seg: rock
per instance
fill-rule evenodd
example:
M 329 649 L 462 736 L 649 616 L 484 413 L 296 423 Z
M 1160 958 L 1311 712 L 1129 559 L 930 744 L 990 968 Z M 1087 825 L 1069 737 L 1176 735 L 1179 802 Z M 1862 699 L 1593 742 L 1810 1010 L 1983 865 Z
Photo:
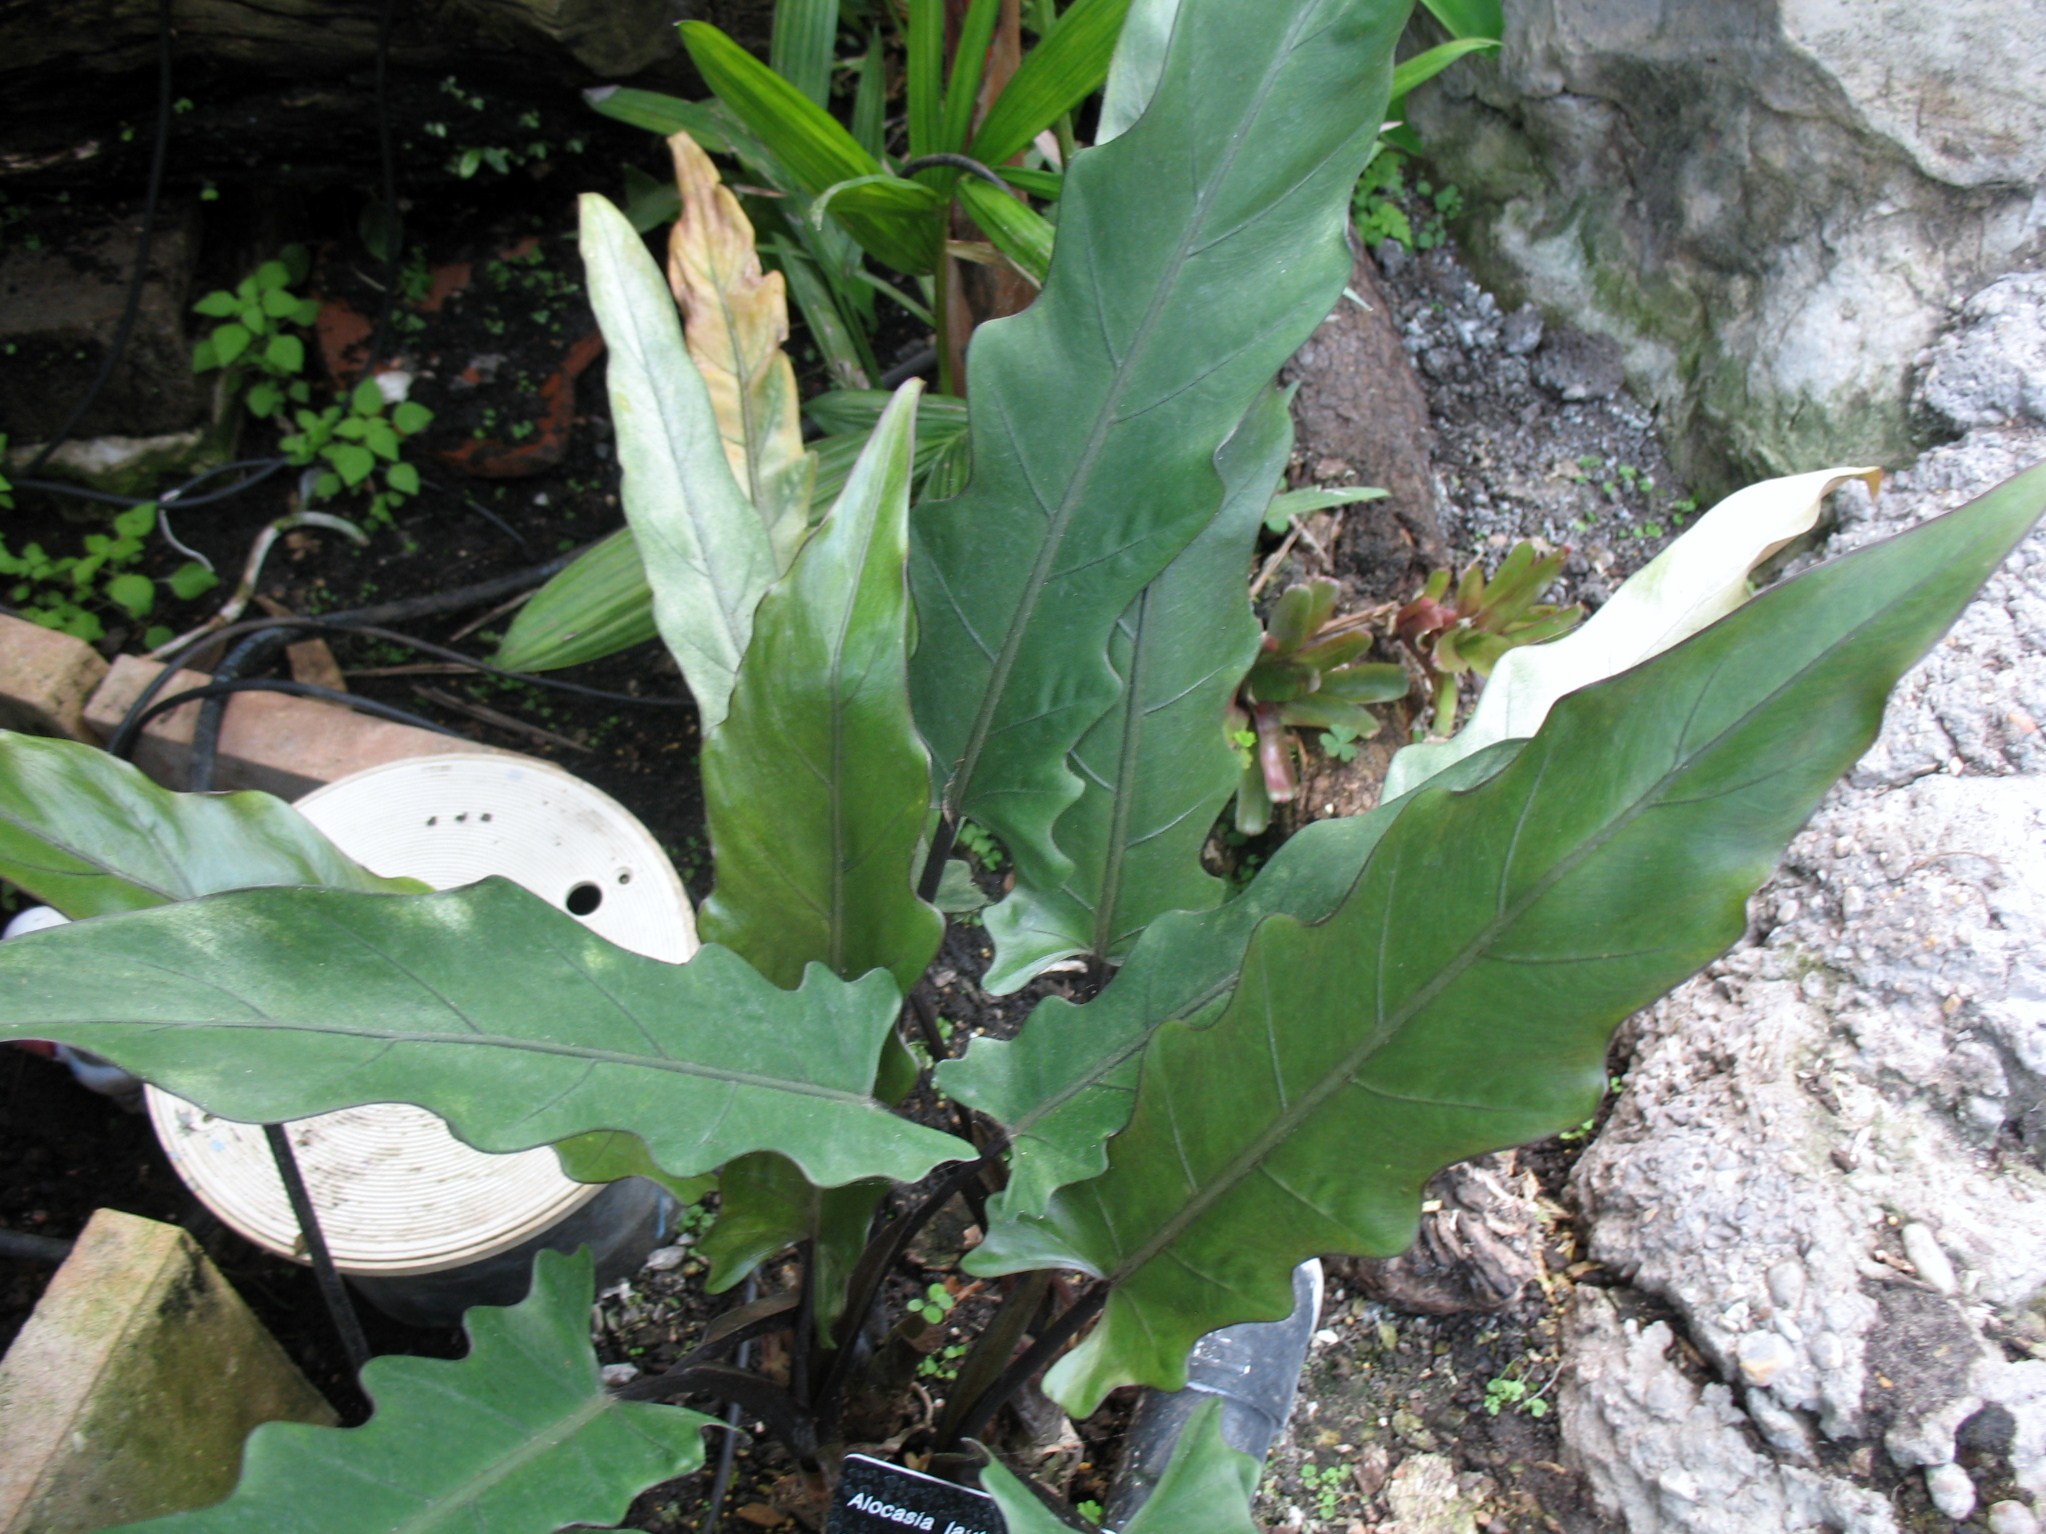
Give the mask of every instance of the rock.
M 1958 1287 L 1958 1280 L 1953 1267 L 1930 1228 L 1918 1221 L 1903 1225 L 1900 1235 L 1906 1257 L 1918 1271 L 1918 1275 L 1942 1294 L 1953 1295 Z
M 1392 1514 L 1391 1522 L 1380 1525 L 1381 1534 L 1476 1534 L 1476 1504 L 1459 1483 L 1453 1461 L 1440 1454 L 1424 1453 L 1409 1457 L 1394 1470 L 1385 1486 L 1385 1497 Z
M 1966 1471 L 1956 1464 L 1949 1463 L 1928 1469 L 1925 1476 L 1927 1491 L 1935 1507 L 1945 1516 L 1957 1522 L 1967 1519 L 1974 1510 L 1977 1499 L 1975 1488 Z
M 2028 273 L 2004 277 L 1971 296 L 1961 308 L 1961 324 L 1932 347 L 1918 386 L 1921 404 L 1957 429 L 2030 422 L 2046 424 L 2046 274 Z
M 1503 320 L 1501 331 L 1501 348 L 1511 356 L 1527 356 L 1542 344 L 1544 332 L 1544 323 L 1540 310 L 1531 304 L 1524 304 Z
M 1780 870 L 1755 898 L 1748 941 L 1633 1022 L 1626 1092 L 1574 1175 L 1591 1255 L 1674 1309 L 1688 1337 L 1719 1379 L 1745 1386 L 1747 1411 L 1726 1391 L 1722 1423 L 1751 1422 L 1777 1456 L 1804 1459 L 1803 1423 L 1840 1445 L 1876 1441 L 1897 1465 L 1928 1467 L 1928 1488 L 1953 1519 L 1975 1498 L 1956 1448 L 2008 1462 L 2010 1479 L 2033 1496 L 2046 1494 L 2046 1361 L 2005 1350 L 2046 1283 L 2046 961 L 2037 943 L 2046 907 L 2046 755 L 2035 724 L 2046 704 L 2046 533 L 2035 532 L 1893 696 L 1879 739 L 1792 845 Z M 1921 375 L 1919 407 L 1974 426 L 1894 478 L 1879 504 L 1846 503 L 1828 554 L 1860 546 L 1969 498 L 2046 454 L 2046 428 L 2012 405 L 2035 370 L 2036 304 L 2016 286 L 1964 312 Z M 1609 1381 L 1566 1398 L 1565 1439 L 1631 1531 L 1715 1528 L 1713 1520 L 1645 1490 L 1654 1458 L 1605 1470 L 1599 1461 L 1643 1419 L 1668 1421 L 1671 1366 L 1597 1305 L 1571 1339 L 1574 1365 Z M 1794 1486 L 1799 1464 L 1774 1464 L 1779 1488 Z M 1610 1385 L 1624 1343 L 1628 1389 Z
M 1612 399 L 1625 384 L 1624 362 L 1620 348 L 1607 338 L 1567 329 L 1550 337 L 1535 356 L 1534 377 L 1539 384 L 1565 402 Z
M 1309 461 L 1332 457 L 1347 461 L 1358 483 L 1386 488 L 1389 497 L 1345 511 L 1335 554 L 1339 574 L 1348 578 L 1359 601 L 1406 600 L 1432 569 L 1447 562 L 1429 453 L 1432 436 L 1426 402 L 1370 260 L 1358 260 L 1349 286 L 1364 304 L 1345 298 L 1284 369 L 1281 379 L 1301 385 L 1294 407 L 1300 453 Z
M 687 1246 L 676 1244 L 657 1248 L 648 1254 L 642 1265 L 643 1271 L 668 1272 L 680 1267 L 691 1256 Z
M 122 316 L 139 245 L 141 217 L 139 208 L 117 216 L 78 217 L 65 228 L 63 240 L 9 241 L 0 259 L 0 344 L 5 344 L 5 366 L 0 368 L 0 417 L 15 449 L 44 441 L 64 424 L 95 381 Z M 191 294 L 198 230 L 196 203 L 166 203 L 159 212 L 149 246 L 149 264 L 129 339 L 103 391 L 75 426 L 75 436 L 86 437 L 117 431 L 145 438 L 185 432 L 207 419 L 212 383 L 193 375 L 185 317 Z M 100 483 L 123 484 L 98 463 L 81 462 L 75 476 Z M 164 467 L 146 441 L 114 456 L 117 460 L 142 453 L 146 467 Z
M 1504 45 L 1496 59 L 1466 60 L 1408 98 L 1409 117 L 1428 146 L 1432 169 L 1465 191 L 1472 260 L 1488 283 L 1613 337 L 1624 347 L 1629 376 L 1662 406 L 1680 466 L 1695 478 L 1729 480 L 1736 467 L 1782 474 L 1826 463 L 1902 461 L 1927 444 L 1910 411 L 1910 372 L 1953 308 L 1994 275 L 2040 264 L 2039 186 L 2046 181 L 2046 33 L 2030 0 L 1960 0 L 1933 8 L 1898 0 L 1849 5 L 1827 0 L 1530 0 L 1506 7 Z
M 1898 1534 L 1885 1498 L 1841 1478 L 1798 1467 L 1778 1465 L 1752 1448 L 1744 1432 L 1747 1420 L 1724 1384 L 1698 1385 L 1670 1355 L 1676 1338 L 1667 1321 L 1645 1326 L 1625 1318 L 1602 1290 L 1579 1288 L 1569 1317 L 1565 1344 L 1571 1363 L 1560 1388 L 1560 1410 L 1568 1456 L 1582 1469 L 1601 1508 L 1632 1534 L 1788 1534 Z
M 599 1372 L 605 1387 L 614 1388 L 627 1384 L 639 1376 L 640 1371 L 635 1365 L 628 1363 L 615 1363 L 602 1365 Z
M 1355 1259 L 1344 1267 L 1349 1283 L 1361 1294 L 1407 1312 L 1442 1315 L 1503 1309 L 1540 1273 L 1539 1244 L 1544 1225 L 1533 1177 L 1518 1169 L 1510 1152 L 1448 1168 L 1429 1183 L 1419 1235 L 1408 1251 L 1392 1259 Z
M 2020 1502 L 2005 1500 L 1992 1504 L 1987 1513 L 1988 1526 L 1992 1534 L 2038 1534 L 2040 1525 L 2032 1511 Z

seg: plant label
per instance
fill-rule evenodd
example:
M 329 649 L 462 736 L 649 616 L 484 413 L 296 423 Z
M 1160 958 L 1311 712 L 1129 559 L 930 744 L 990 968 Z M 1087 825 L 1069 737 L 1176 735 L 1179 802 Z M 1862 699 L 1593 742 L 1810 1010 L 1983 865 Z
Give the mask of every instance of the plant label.
M 825 1534 L 1005 1534 L 1006 1525 L 989 1495 L 856 1453 L 845 1458 Z

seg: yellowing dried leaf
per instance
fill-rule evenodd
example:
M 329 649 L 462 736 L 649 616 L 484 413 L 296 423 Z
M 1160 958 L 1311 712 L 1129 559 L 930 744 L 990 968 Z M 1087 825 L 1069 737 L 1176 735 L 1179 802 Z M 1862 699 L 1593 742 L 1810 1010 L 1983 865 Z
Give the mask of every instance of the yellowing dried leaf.
M 786 570 L 807 532 L 814 462 L 802 445 L 799 399 L 793 366 L 783 348 L 789 334 L 785 285 L 781 273 L 763 273 L 755 248 L 755 234 L 737 199 L 724 187 L 709 156 L 684 132 L 670 138 L 682 208 L 669 240 L 668 278 L 683 315 L 687 349 L 704 378 L 733 474 L 766 525 L 780 570 Z

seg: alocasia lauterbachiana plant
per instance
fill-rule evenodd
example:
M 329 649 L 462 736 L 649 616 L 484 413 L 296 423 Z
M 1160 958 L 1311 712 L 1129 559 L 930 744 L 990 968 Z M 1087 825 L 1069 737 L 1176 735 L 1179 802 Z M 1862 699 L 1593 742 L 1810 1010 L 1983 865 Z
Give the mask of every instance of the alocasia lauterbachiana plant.
M 809 1465 L 833 1465 L 846 1403 L 864 1394 L 877 1297 L 895 1255 L 939 1201 L 962 1193 L 985 1217 L 967 1265 L 1012 1297 L 961 1369 L 932 1448 L 980 1435 L 1015 1384 L 1049 1366 L 1044 1388 L 1076 1415 L 1123 1382 L 1176 1386 L 1198 1334 L 1289 1309 L 1292 1265 L 1314 1253 L 1396 1253 L 1413 1235 L 1423 1182 L 1444 1163 L 1578 1124 L 1601 1093 L 1610 1030 L 1739 937 L 1745 900 L 1824 792 L 1873 737 L 1885 696 L 2046 505 L 2042 468 L 1957 512 L 1784 584 L 1675 644 L 1723 607 L 1695 602 L 1603 642 L 1597 623 L 1553 647 L 1583 687 L 1520 713 L 1520 732 L 1407 769 L 1398 800 L 1299 832 L 1235 900 L 1200 866 L 1201 843 L 1238 776 L 1222 718 L 1256 646 L 1242 575 L 1288 428 L 1270 376 L 1341 294 L 1349 188 L 1377 132 L 1407 0 L 1181 0 L 1159 67 L 1121 72 L 1107 121 L 1131 125 L 1068 172 L 1056 260 L 1036 305 L 979 333 L 971 358 L 972 483 L 909 517 L 914 388 L 891 403 L 833 509 L 784 564 L 735 479 L 659 273 L 626 222 L 597 198 L 583 208 L 590 287 L 606 332 L 626 505 L 656 593 L 656 618 L 699 703 L 717 880 L 698 957 L 676 967 L 611 948 L 564 911 L 499 880 L 440 895 L 384 893 L 332 858 L 272 849 L 281 807 L 176 800 L 119 773 L 65 767 L 67 748 L 14 740 L 0 784 L 0 874 L 91 920 L 0 949 L 0 1035 L 51 1037 L 97 1052 L 224 1116 L 271 1121 L 386 1098 L 425 1104 L 477 1146 L 510 1151 L 600 1129 L 634 1134 L 668 1175 L 725 1174 L 717 1283 L 796 1242 L 812 1279 L 635 1392 L 647 1398 L 741 1399 Z M 970 814 L 1014 854 L 1017 890 L 988 916 L 1004 985 L 1075 954 L 1113 977 L 1092 1001 L 1045 1000 L 1013 1042 L 979 1041 L 935 1071 L 955 1135 L 897 1113 L 915 1065 L 897 1037 L 906 992 L 935 951 L 950 826 Z M 454 1527 L 497 1474 L 532 1475 L 531 1526 L 615 1514 L 616 1501 L 554 1492 L 589 1461 L 537 1447 L 631 1428 L 594 1386 L 594 1361 L 512 1380 L 483 1351 L 443 1375 L 440 1454 L 414 1480 L 406 1527 Z M 260 1438 L 246 1488 L 189 1528 L 346 1526 L 348 1438 L 336 1437 L 303 1478 L 298 1525 L 275 1523 Z M 1243 1477 L 1201 1425 L 1173 1484 L 1175 1528 L 1244 1530 Z M 166 887 L 118 834 L 132 820 L 176 836 L 208 816 L 207 876 Z M 783 1380 L 745 1375 L 720 1350 L 779 1326 L 799 1361 Z M 686 1463 L 665 1426 L 615 1461 L 616 1492 Z M 583 1303 L 550 1262 L 522 1327 Z M 1048 1516 L 1008 1476 L 987 1480 L 1019 1529 Z M 1086 1275 L 1067 1308 L 1045 1314 L 1045 1269 Z M 1783 534 L 1752 530 L 1733 581 Z M 891 1206 L 888 1187 L 932 1178 L 920 1201 Z M 321 886 L 205 894 L 241 882 Z M 355 1442 L 382 1464 L 375 1422 Z

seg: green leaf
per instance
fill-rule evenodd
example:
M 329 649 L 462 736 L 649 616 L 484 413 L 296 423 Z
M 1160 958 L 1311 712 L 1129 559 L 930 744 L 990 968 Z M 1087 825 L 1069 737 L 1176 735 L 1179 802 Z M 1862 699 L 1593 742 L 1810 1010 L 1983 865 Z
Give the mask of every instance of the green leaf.
M 868 1180 L 825 1191 L 812 1185 L 795 1165 L 780 1155 L 765 1152 L 736 1159 L 723 1173 L 718 1220 L 704 1236 L 698 1250 L 713 1266 L 706 1290 L 721 1294 L 736 1285 L 763 1262 L 796 1243 L 810 1243 L 810 1277 L 820 1330 L 828 1329 L 843 1310 L 847 1283 L 866 1241 L 874 1210 L 889 1190 L 887 1182 Z
M 638 1136 L 616 1131 L 597 1131 L 564 1139 L 553 1146 L 564 1175 L 583 1183 L 607 1183 L 631 1177 L 641 1177 L 660 1183 L 684 1207 L 695 1204 L 717 1187 L 719 1178 L 713 1173 L 684 1178 L 670 1176 L 657 1165 Z
M 421 487 L 421 479 L 418 470 L 414 465 L 403 462 L 393 462 L 386 471 L 385 482 L 389 489 L 404 495 L 417 495 Z
M 1047 275 L 1053 251 L 1055 232 L 1051 224 L 1016 197 L 977 177 L 964 177 L 956 187 L 957 196 L 996 248 L 1036 283 L 1041 285 Z
M 234 314 L 240 305 L 233 294 L 223 290 L 216 290 L 205 295 L 192 306 L 196 314 L 215 319 L 225 319 Z
M 265 380 L 259 380 L 251 384 L 245 399 L 246 407 L 251 415 L 261 418 L 267 418 L 276 414 L 284 402 L 285 396 L 277 386 Z
M 360 417 L 376 417 L 381 415 L 386 403 L 382 389 L 375 378 L 364 378 L 355 386 L 350 395 L 350 408 L 353 414 Z
M 1148 105 L 1162 77 L 1166 51 L 1180 6 L 1180 0 L 1132 0 L 1120 32 L 1105 84 L 1096 133 L 1096 146 L 1110 142 L 1132 127 Z
M 139 909 L 226 890 L 275 885 L 316 885 L 369 893 L 415 893 L 425 887 L 413 881 L 381 879 L 343 855 L 294 809 L 267 794 L 182 795 L 160 788 L 135 767 L 83 744 L 0 732 L 0 875 L 73 919 Z
M 936 1067 L 937 1090 L 990 1115 L 1007 1128 L 1012 1145 L 1011 1180 L 992 1206 L 1009 1217 L 1038 1213 L 1058 1187 L 1099 1175 L 1107 1167 L 1106 1142 L 1128 1122 L 1141 1054 L 1152 1033 L 1171 1020 L 1197 1025 L 1213 1020 L 1234 990 L 1253 931 L 1269 916 L 1285 914 L 1310 923 L 1331 915 L 1399 807 L 1389 804 L 1363 815 L 1310 823 L 1286 841 L 1244 894 L 1212 911 L 1168 913 L 1151 924 L 1109 987 L 1084 1006 L 1053 995 L 1039 1002 L 1016 1040 L 976 1039 L 963 1057 Z M 1517 741 L 1477 754 L 1449 769 L 1442 786 L 1470 787 L 1498 771 L 1521 748 Z
M 375 471 L 376 457 L 369 449 L 352 443 L 340 442 L 323 449 L 322 456 L 330 463 L 345 487 L 352 489 L 362 484 Z
M 702 755 L 703 787 L 717 873 L 715 890 L 699 916 L 706 939 L 734 948 L 777 984 L 794 985 L 813 961 L 848 980 L 876 968 L 889 970 L 905 994 L 934 957 L 944 920 L 914 894 L 915 867 L 928 805 L 929 765 L 909 714 L 906 677 L 909 614 L 903 567 L 917 384 L 910 383 L 885 413 L 838 503 L 766 598 L 723 725 L 706 739 Z
M 946 30 L 946 6 L 925 4 L 909 6 L 907 25 L 907 124 L 910 156 L 915 159 L 940 151 L 943 119 Z
M 603 1128 L 634 1131 L 671 1176 L 695 1176 L 749 1151 L 775 1148 L 825 1187 L 877 1176 L 912 1182 L 940 1162 L 974 1155 L 964 1143 L 894 1116 L 867 1093 L 901 999 L 885 974 L 849 986 L 819 969 L 796 992 L 775 988 L 729 951 L 707 946 L 686 965 L 670 965 L 614 947 L 564 912 L 500 878 L 444 894 L 389 898 L 318 890 L 269 890 L 226 895 L 54 929 L 0 945 L 0 1036 L 56 1039 L 93 1051 L 225 1118 L 275 1123 L 365 1102 L 410 1101 L 441 1115 L 464 1141 L 486 1151 L 522 1150 Z
M 1503 0 L 1422 0 L 1422 5 L 1456 38 L 1499 39 L 1503 37 Z
M 814 197 L 837 183 L 887 172 L 828 113 L 755 59 L 715 27 L 706 22 L 685 21 L 679 30 L 692 61 L 722 102 L 784 164 L 802 192 Z M 930 272 L 936 263 L 940 234 L 938 222 L 928 217 L 869 216 L 848 209 L 836 215 L 861 247 L 893 267 L 912 273 Z
M 1396 100 L 1433 78 L 1459 59 L 1473 52 L 1496 49 L 1500 45 L 1496 39 L 1487 37 L 1472 37 L 1459 39 L 1433 47 L 1418 55 L 1402 61 L 1395 69 L 1392 93 Z
M 125 539 L 143 539 L 156 529 L 158 508 L 154 502 L 145 502 L 124 509 L 114 517 L 113 526 L 116 534 Z
M 1124 1381 L 1178 1387 L 1190 1343 L 1214 1326 L 1286 1313 L 1292 1264 L 1317 1252 L 1391 1256 L 1412 1240 L 1425 1180 L 1444 1164 L 1581 1123 L 1602 1096 L 1610 1031 L 1740 937 L 1747 899 L 1826 791 L 1875 738 L 1889 687 L 1931 646 L 2046 507 L 2046 465 L 1954 512 L 1787 583 L 1651 662 L 1565 698 L 1507 769 L 1468 793 L 1422 789 L 1393 821 L 1336 913 L 1316 927 L 1278 918 L 1257 929 L 1230 1008 L 1208 1029 L 1161 1028 L 1145 1054 L 1134 1111 L 1102 1177 L 1058 1192 L 1044 1216 L 997 1226 L 967 1264 L 983 1274 L 1040 1266 L 1083 1268 L 1115 1284 L 1100 1324 L 1047 1378 L 1047 1391 L 1078 1416 Z
M 1214 820 L 1236 786 L 1239 767 L 1221 726 L 1231 698 L 1257 652 L 1260 632 L 1245 592 L 1245 574 L 1270 487 L 1284 469 L 1293 442 L 1286 396 L 1269 388 L 1219 457 L 1226 493 L 1220 515 L 1129 605 L 1111 638 L 1109 659 L 1122 695 L 1079 741 L 1070 762 L 1085 787 L 1054 827 L 1059 865 L 1048 865 L 1031 844 L 1012 845 L 1018 870 L 1015 891 L 986 918 L 998 955 L 983 984 L 996 995 L 1017 989 L 1058 958 L 1084 954 L 1119 962 L 1151 922 L 1168 911 L 1205 909 L 1220 902 L 1225 886 L 1201 866 L 1201 851 Z
M 155 603 L 155 585 L 149 577 L 134 571 L 114 575 L 108 582 L 106 588 L 107 599 L 119 607 L 132 619 L 143 619 L 153 611 Z
M 214 328 L 207 344 L 211 349 L 211 366 L 226 367 L 232 365 L 248 347 L 252 339 L 251 331 L 239 323 L 227 323 Z
M 1644 661 L 1738 608 L 1749 596 L 1748 577 L 1760 564 L 1814 527 L 1827 496 L 1850 479 L 1862 479 L 1874 493 L 1880 482 L 1879 469 L 1841 467 L 1763 481 L 1728 496 L 1626 583 L 1596 614 L 1573 633 L 1552 643 L 1510 650 L 1493 669 L 1470 721 L 1452 740 L 1409 745 L 1393 758 L 1384 792 L 1388 797 L 1410 791 L 1447 765 L 1500 739 L 1533 736 L 1558 698 Z
M 162 1534 L 322 1534 L 339 1526 L 444 1534 L 488 1528 L 494 1534 L 546 1534 L 565 1525 L 614 1525 L 640 1490 L 698 1469 L 704 1459 L 701 1430 L 717 1420 L 682 1408 L 616 1401 L 606 1393 L 588 1337 L 593 1269 L 588 1255 L 541 1252 L 529 1296 L 514 1308 L 473 1308 L 463 1322 L 472 1347 L 461 1361 L 391 1356 L 371 1360 L 361 1382 L 377 1409 L 368 1423 L 348 1430 L 291 1423 L 266 1423 L 250 1435 L 236 1492 L 220 1505 L 132 1525 Z
M 1000 9 L 1000 0 L 970 0 L 960 20 L 950 76 L 946 89 L 943 118 L 939 130 L 938 149 L 957 154 L 965 148 L 972 125 L 986 63 Z
M 297 311 L 299 300 L 285 288 L 268 289 L 262 294 L 261 307 L 265 316 L 275 319 L 289 317 Z
M 1025 150 L 1037 136 L 1075 108 L 1103 84 L 1131 0 L 1080 0 L 1062 13 L 1027 55 L 984 118 L 965 153 L 985 165 L 996 166 Z
M 1075 158 L 1061 205 L 1060 249 L 1042 294 L 1023 314 L 977 331 L 970 357 L 974 479 L 954 500 L 921 506 L 913 522 L 911 576 L 921 634 L 911 673 L 916 718 L 944 773 L 946 813 L 970 816 L 1055 866 L 1050 827 L 1082 788 L 1065 755 L 1117 696 L 1117 680 L 1106 659 L 1110 633 L 1130 602 L 1217 513 L 1223 490 L 1212 460 L 1277 369 L 1339 295 L 1350 266 L 1344 235 L 1350 190 L 1379 126 L 1401 0 L 1285 0 L 1263 6 L 1206 6 L 1180 17 L 1157 97 L 1138 129 Z
M 651 593 L 630 528 L 620 528 L 584 552 L 544 586 L 516 615 L 493 659 L 494 664 L 514 671 L 545 671 L 600 658 L 656 637 Z
M 1345 487 L 1341 488 L 1299 490 L 1282 493 L 1273 498 L 1265 515 L 1265 525 L 1273 532 L 1283 531 L 1295 517 L 1310 515 L 1319 511 L 1383 499 L 1390 493 L 1377 487 Z
M 1248 1455 L 1231 1447 L 1221 1435 L 1221 1401 L 1211 1398 L 1195 1408 L 1154 1490 L 1135 1516 L 1124 1527 L 1121 1534 L 1259 1534 L 1263 1526 L 1251 1518 L 1250 1507 L 1261 1466 Z M 1064 1534 L 1071 1526 L 1049 1511 L 1035 1493 L 996 1459 L 982 1470 L 983 1486 L 995 1500 L 1008 1534 Z
M 166 581 L 174 596 L 180 600 L 189 601 L 219 586 L 219 577 L 215 572 L 194 561 L 187 561 L 173 571 Z
M 391 421 L 394 428 L 403 436 L 410 437 L 424 430 L 433 421 L 433 412 L 423 404 L 407 400 L 398 403 L 393 410 Z
M 293 279 L 289 266 L 283 260 L 269 260 L 261 264 L 252 275 L 251 281 L 255 292 L 259 294 L 286 288 Z
M 589 295 L 608 346 L 607 374 L 623 475 L 622 500 L 654 593 L 655 622 L 696 698 L 705 737 L 721 722 L 752 630 L 754 609 L 776 573 L 767 531 L 733 478 L 703 379 L 687 355 L 676 309 L 664 277 L 623 215 L 602 197 L 585 193 L 580 201 Z
M 776 0 L 770 46 L 770 67 L 820 108 L 828 108 L 839 21 L 839 0 Z
M 606 117 L 667 137 L 684 131 L 714 155 L 732 153 L 719 113 L 712 104 L 688 102 L 665 94 L 626 87 L 595 87 L 583 92 L 587 104 Z
M 872 432 L 894 396 L 886 390 L 839 389 L 814 396 L 804 403 L 804 412 L 819 432 L 831 435 Z M 920 448 L 936 430 L 947 438 L 955 437 L 965 430 L 966 408 L 964 400 L 940 394 L 925 394 L 919 402 L 917 423 Z

